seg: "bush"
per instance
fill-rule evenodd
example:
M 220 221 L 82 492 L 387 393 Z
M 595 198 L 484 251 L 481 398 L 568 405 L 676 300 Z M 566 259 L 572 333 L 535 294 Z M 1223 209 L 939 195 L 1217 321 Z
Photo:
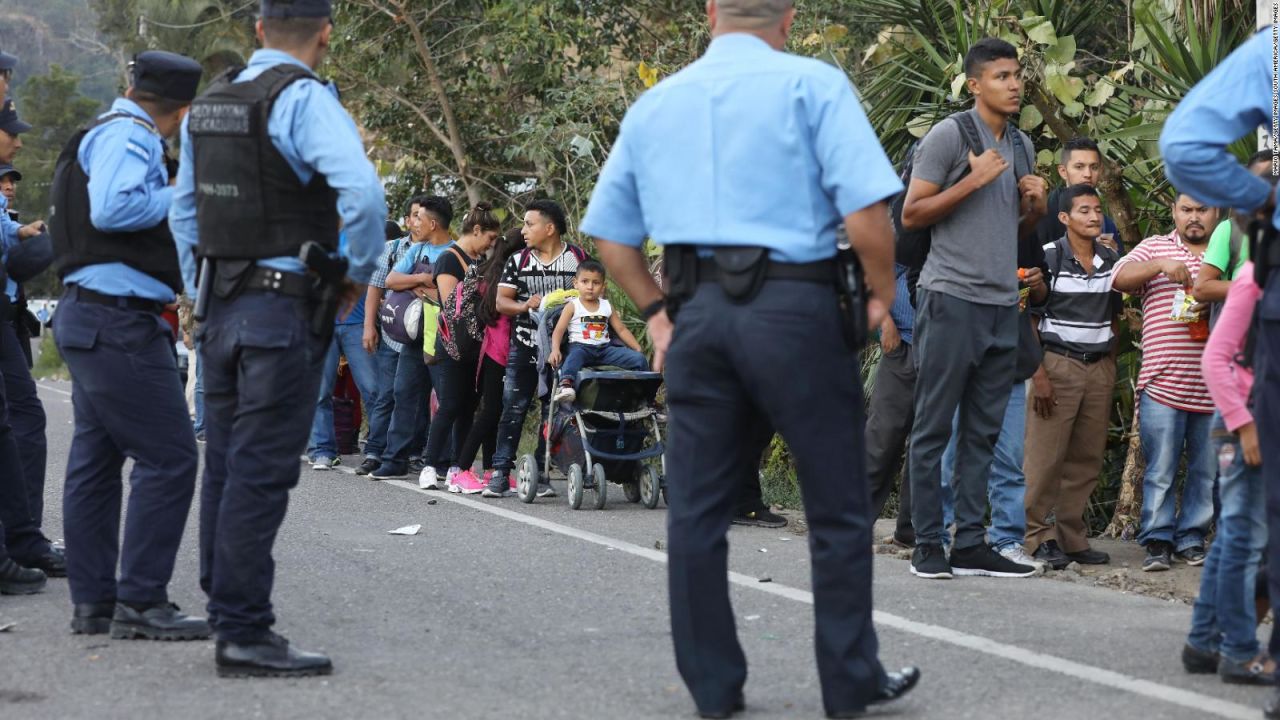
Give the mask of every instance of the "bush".
M 55 343 L 52 331 L 46 329 L 40 340 L 39 349 L 32 372 L 33 376 L 37 379 L 70 380 L 69 373 Z

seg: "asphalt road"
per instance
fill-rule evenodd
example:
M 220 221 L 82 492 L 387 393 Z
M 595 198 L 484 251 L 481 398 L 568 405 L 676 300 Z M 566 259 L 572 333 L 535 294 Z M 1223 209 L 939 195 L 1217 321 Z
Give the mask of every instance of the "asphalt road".
M 219 680 L 214 676 L 212 642 L 169 644 L 72 636 L 66 628 L 71 608 L 65 580 L 52 580 L 43 595 L 0 598 L 0 619 L 17 625 L 0 636 L 0 718 L 679 718 L 696 716 L 675 669 L 669 635 L 662 550 L 665 512 L 626 503 L 617 487 L 606 511 L 571 511 L 562 498 L 529 505 L 421 492 L 412 483 L 375 483 L 346 473 L 305 470 L 276 547 L 278 630 L 302 648 L 324 650 L 334 657 L 337 672 L 329 678 L 297 680 Z M 1108 718 L 1184 719 L 1257 718 L 1264 690 L 1222 685 L 1215 677 L 1185 676 L 1177 659 L 1191 613 L 1187 605 L 1043 579 L 923 581 L 910 576 L 903 560 L 881 556 L 876 559 L 877 622 L 883 660 L 890 668 L 914 663 L 923 669 L 922 685 L 900 704 L 875 714 L 905 718 L 1050 719 Z M 733 608 L 751 665 L 745 718 L 822 718 L 815 666 L 806 539 L 786 530 L 732 529 Z M 41 383 L 49 415 L 50 467 L 46 529 L 61 538 L 60 491 L 72 427 L 67 383 Z M 170 595 L 183 608 L 200 612 L 194 508 Z M 417 536 L 392 536 L 388 530 L 421 522 Z

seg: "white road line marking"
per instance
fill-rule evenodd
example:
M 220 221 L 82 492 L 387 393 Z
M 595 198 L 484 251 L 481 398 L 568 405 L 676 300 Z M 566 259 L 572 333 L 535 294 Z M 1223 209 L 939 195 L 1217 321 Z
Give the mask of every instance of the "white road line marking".
M 37 383 L 38 387 L 46 390 L 66 396 L 70 397 L 72 394 L 71 392 L 49 386 L 42 383 Z
M 1129 693 L 1203 712 L 1213 716 L 1235 720 L 1256 720 L 1260 713 L 1258 709 L 1210 696 L 1130 676 L 1117 672 L 999 642 L 988 638 L 910 619 L 882 611 L 874 611 L 873 618 L 878 625 L 938 641 Z M 660 563 L 666 563 L 666 553 L 511 510 L 492 504 L 445 492 L 421 490 L 415 483 L 399 480 L 390 480 L 383 483 L 451 502 L 527 525 L 620 551 Z M 729 581 L 742 587 L 813 605 L 812 592 L 776 583 L 761 583 L 754 577 L 730 571 Z M 341 465 L 338 469 L 354 474 Z

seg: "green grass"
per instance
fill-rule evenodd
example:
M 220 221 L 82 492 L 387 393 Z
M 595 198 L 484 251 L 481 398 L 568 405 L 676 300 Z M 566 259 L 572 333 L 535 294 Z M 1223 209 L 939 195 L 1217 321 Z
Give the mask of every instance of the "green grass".
M 56 346 L 52 331 L 47 329 L 41 334 L 38 357 L 37 355 L 32 373 L 36 379 L 49 380 L 66 380 L 70 378 L 69 373 Z

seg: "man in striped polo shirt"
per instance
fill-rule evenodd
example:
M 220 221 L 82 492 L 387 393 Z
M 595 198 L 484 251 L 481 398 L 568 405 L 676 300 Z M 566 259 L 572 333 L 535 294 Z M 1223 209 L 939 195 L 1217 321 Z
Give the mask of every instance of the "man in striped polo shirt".
M 1215 458 L 1210 445 L 1211 420 L 1214 407 L 1201 374 L 1201 358 L 1206 342 L 1192 338 L 1190 324 L 1173 318 L 1184 293 L 1190 293 L 1218 211 L 1185 194 L 1179 194 L 1172 208 L 1176 229 L 1172 234 L 1148 238 L 1114 266 L 1114 288 L 1143 297 L 1142 365 L 1137 385 L 1141 441 L 1146 461 L 1139 541 L 1147 549 L 1143 570 L 1168 570 L 1174 556 L 1194 566 L 1204 563 L 1204 541 L 1213 517 L 1212 488 L 1216 472 Z M 1178 509 L 1173 485 L 1185 447 L 1187 474 Z
M 1083 516 L 1103 462 L 1115 376 L 1115 327 L 1121 306 L 1119 294 L 1112 289 L 1113 269 L 1119 258 L 1117 251 L 1099 241 L 1105 221 L 1097 191 L 1091 185 L 1075 184 L 1061 191 L 1057 215 L 1067 234 L 1044 246 L 1049 292 L 1044 305 L 1032 310 L 1040 318 L 1038 328 L 1045 359 L 1032 378 L 1032 393 L 1027 402 L 1025 473 L 1026 549 L 1033 557 L 1059 571 L 1073 561 L 1083 564 L 1106 564 L 1110 557 L 1089 547 Z

